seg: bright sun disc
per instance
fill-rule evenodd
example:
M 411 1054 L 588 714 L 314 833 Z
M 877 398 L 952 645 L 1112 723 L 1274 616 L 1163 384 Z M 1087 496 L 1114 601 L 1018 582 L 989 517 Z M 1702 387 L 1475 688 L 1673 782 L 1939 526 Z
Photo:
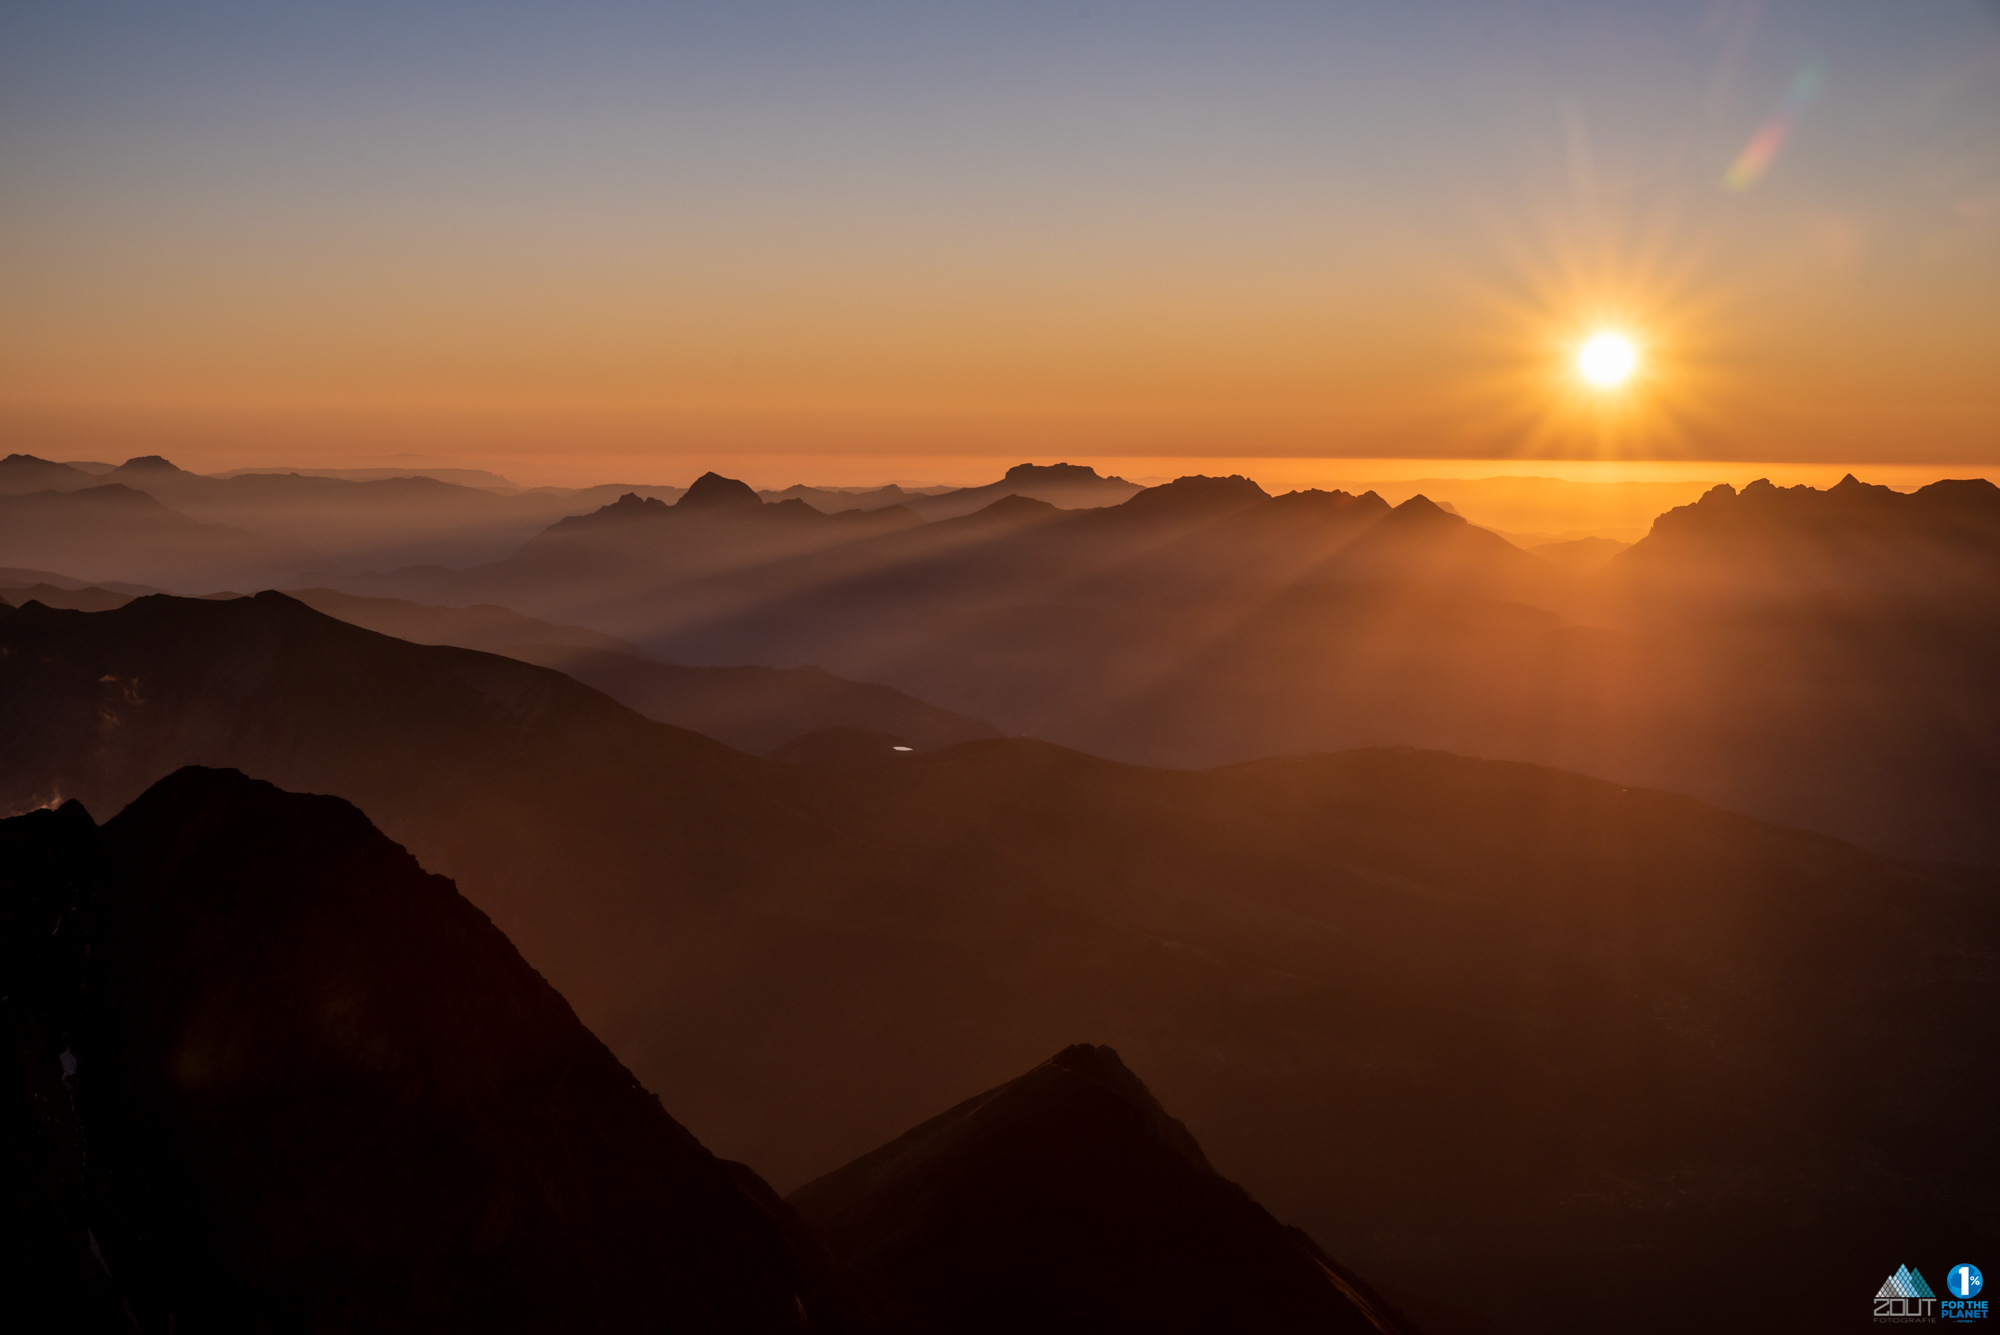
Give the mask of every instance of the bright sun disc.
M 1636 369 L 1639 360 L 1638 351 L 1630 339 L 1617 333 L 1600 332 L 1587 340 L 1579 350 L 1576 360 L 1577 371 L 1590 383 L 1600 388 L 1613 388 L 1627 381 Z

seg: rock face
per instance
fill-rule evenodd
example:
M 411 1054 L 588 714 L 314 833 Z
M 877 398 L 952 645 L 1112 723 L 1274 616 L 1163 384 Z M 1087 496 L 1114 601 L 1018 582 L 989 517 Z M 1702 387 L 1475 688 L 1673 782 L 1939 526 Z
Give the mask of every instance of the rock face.
M 15 1212 L 63 1280 L 35 1287 L 158 1330 L 846 1331 L 823 1259 L 790 1213 L 749 1169 L 713 1157 L 610 1054 L 487 918 L 339 799 L 289 794 L 231 771 L 188 769 L 172 775 L 99 830 L 77 804 L 0 823 L 10 1039 L 27 1098 L 11 1103 Z
M 1024 1331 L 1399 1332 L 1411 1329 L 1386 1303 L 1327 1259 L 1303 1233 L 1280 1225 L 1239 1187 L 1216 1174 L 1194 1140 L 1108 1047 L 1075 1045 L 1017 1079 L 967 1101 L 848 1165 L 802 1187 L 790 1198 L 831 1249 L 924 1329 L 960 1335 Z

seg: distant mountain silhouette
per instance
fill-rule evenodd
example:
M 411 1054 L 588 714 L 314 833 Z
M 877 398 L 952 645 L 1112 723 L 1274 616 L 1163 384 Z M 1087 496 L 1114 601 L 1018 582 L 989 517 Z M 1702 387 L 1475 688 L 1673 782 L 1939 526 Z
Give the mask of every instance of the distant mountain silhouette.
M 611 503 L 628 493 L 647 499 L 659 499 L 664 504 L 672 504 L 685 494 L 686 488 L 649 484 L 606 483 L 579 488 L 538 487 L 523 490 L 523 495 L 542 496 L 561 501 L 569 514 L 582 514 Z
M 84 579 L 51 571 L 19 567 L 0 567 L 0 584 L 15 588 L 23 588 L 45 585 L 61 590 L 76 591 L 97 587 L 116 593 L 132 596 L 143 596 L 167 591 L 155 586 L 118 581 L 103 581 L 100 585 Z
M 971 514 L 1010 494 L 1043 501 L 1062 509 L 1086 509 L 1121 504 L 1143 488 L 1118 477 L 1103 477 L 1087 466 L 1067 464 L 1041 465 L 1023 464 L 1011 467 L 1000 482 L 906 499 L 901 503 L 926 520 L 935 521 Z
M 1161 515 L 1223 517 L 1270 498 L 1254 481 L 1240 475 L 1217 477 L 1190 475 L 1137 493 L 1118 508 L 1126 518 L 1149 518 Z
M 376 481 L 407 478 L 414 476 L 428 478 L 442 482 L 513 494 L 528 489 L 519 487 L 502 475 L 486 470 L 445 467 L 363 468 L 334 468 L 254 466 L 237 468 L 210 475 L 225 479 L 239 476 L 297 474 L 355 481 Z
M 225 603 L 150 597 L 95 615 L 30 607 L 0 616 L 0 809 L 19 811 L 70 797 L 113 811 L 185 763 L 221 766 L 355 802 L 427 868 L 451 876 L 702 1141 L 792 1189 L 1085 1035 L 1125 1053 L 1226 1174 L 1384 1290 L 1421 1325 L 1451 1307 L 1500 1327 L 1558 1331 L 1687 1331 L 1722 1307 L 1746 1323 L 1828 1325 L 1847 1309 L 1837 1277 L 1879 1265 L 1879 1250 L 1949 1250 L 1984 1221 L 1964 1183 L 1992 1176 L 2000 1082 L 1988 1061 L 2000 1004 L 2000 899 L 1973 873 L 1899 866 L 1836 841 L 1729 815 L 1686 798 L 1525 766 L 1390 749 L 1268 760 L 1205 774 L 1125 766 L 1026 740 L 971 742 L 868 771 L 761 760 L 641 717 L 561 675 L 499 657 L 379 637 L 271 593 Z M 1465 599 L 1467 633 L 1551 614 Z
M 580 627 L 555 624 L 489 604 L 469 607 L 433 607 L 392 598 L 368 598 L 321 588 L 285 590 L 285 595 L 342 621 L 420 644 L 440 644 L 504 654 L 523 646 L 637 654 L 636 646 L 612 636 Z
M 1318 572 L 1321 576 L 1357 580 L 1408 580 L 1439 588 L 1543 606 L 1561 607 L 1571 599 L 1570 577 L 1559 568 L 1417 495 L 1394 508 L 1343 548 Z
M 1986 483 L 1939 485 L 1912 496 L 1854 485 L 1841 494 L 1752 488 L 1747 510 L 1726 494 L 1662 518 L 1660 534 L 1580 576 L 1415 497 L 1392 510 L 1376 495 L 1306 492 L 1265 499 L 1246 479 L 1183 479 L 1107 508 L 1072 513 L 1013 495 L 966 517 L 851 537 L 809 534 L 789 548 L 761 535 L 768 521 L 718 526 L 679 539 L 543 536 L 505 564 L 450 575 L 430 596 L 442 601 L 497 601 L 615 632 L 658 660 L 810 666 L 888 686 L 999 728 L 1135 762 L 1206 766 L 1292 751 L 1403 743 L 1526 760 L 1688 792 L 1749 813 L 1857 839 L 1900 856 L 2000 864 L 2000 836 L 1984 811 L 2000 797 L 2000 703 L 1985 668 L 1994 593 L 1982 593 L 1976 572 Z M 1785 610 L 1793 583 L 1764 578 L 1711 531 L 1747 527 L 1756 550 L 1833 551 L 1794 562 L 1818 573 L 1871 570 L 1891 531 L 1896 551 L 1958 553 L 1956 565 L 1882 564 L 1904 606 L 1849 601 L 1841 612 Z M 1715 607 L 1767 608 L 1763 623 L 1716 618 Z M 1704 569 L 1729 593 L 1712 597 L 1681 577 Z
M 693 482 L 688 490 L 674 505 L 674 510 L 689 512 L 719 512 L 735 510 L 759 510 L 766 504 L 751 487 L 741 481 L 725 478 L 712 471 L 703 474 Z
M 420 472 L 365 480 L 286 472 L 207 476 L 185 471 L 159 455 L 130 459 L 101 480 L 133 487 L 200 521 L 225 523 L 267 535 L 297 540 L 316 550 L 322 570 L 389 569 L 422 564 L 468 565 L 501 558 L 552 522 L 588 506 L 567 493 L 532 491 L 512 495 L 424 476 Z M 297 582 L 295 570 L 281 580 L 268 578 L 260 583 Z
M 106 481 L 128 485 L 171 478 L 195 478 L 201 476 L 181 469 L 163 456 L 157 455 L 146 455 L 131 458 L 105 476 Z
M 800 484 L 777 490 L 760 490 L 758 494 L 766 503 L 795 499 L 801 500 L 823 513 L 831 514 L 854 510 L 871 510 L 904 504 L 951 488 L 937 488 L 922 490 L 907 490 L 894 484 L 872 489 L 840 490 Z
M 591 625 L 642 644 L 657 658 L 698 663 L 759 662 L 779 666 L 819 663 L 849 676 L 872 677 L 891 647 L 1015 603 L 1103 603 L 1261 588 L 1300 580 L 1356 577 L 1336 564 L 1338 551 L 1390 511 L 1379 497 L 1314 492 L 1273 499 L 1251 479 L 1188 477 L 1145 490 L 1122 484 L 1126 500 L 1075 511 L 1008 484 L 945 494 L 951 518 L 921 497 L 887 509 L 823 517 L 799 500 L 753 505 L 749 487 L 711 473 L 674 507 L 635 495 L 554 525 L 502 562 L 461 571 L 417 570 L 328 581 L 350 592 L 446 603 L 490 602 Z M 1363 576 L 1389 571 L 1483 591 L 1566 596 L 1562 572 L 1442 513 L 1450 527 L 1379 545 Z M 1083 473 L 1066 465 L 1009 472 L 1054 497 Z
M 1207 766 L 1289 751 L 1403 743 L 1532 761 L 1690 793 L 1757 815 L 1827 831 L 1900 856 L 2000 863 L 2000 836 L 1984 812 L 2000 795 L 2000 699 L 1984 679 L 1992 594 L 1978 573 L 1993 489 L 1986 483 L 1935 484 L 1912 496 L 1854 483 L 1827 492 L 1754 486 L 1669 513 L 1649 540 L 1578 577 L 1416 497 L 1391 510 L 1377 495 L 1307 492 L 1268 498 L 1248 479 L 1181 479 L 1115 506 L 1075 512 L 1012 493 L 967 516 L 923 524 L 902 509 L 824 517 L 798 501 L 752 504 L 749 487 L 710 474 L 702 494 L 735 498 L 719 511 L 636 496 L 552 526 L 505 561 L 483 567 L 334 579 L 338 587 L 453 604 L 498 604 L 635 643 L 649 659 L 697 667 L 819 668 L 845 679 L 879 683 L 965 719 L 1135 762 Z M 880 713 L 793 713 L 740 729 L 720 712 L 678 713 L 667 702 L 696 684 L 620 661 L 536 653 L 532 660 L 572 670 L 646 712 L 762 751 L 819 726 L 853 726 L 941 740 L 953 734 Z M 1827 583 L 1888 583 L 1899 608 L 1830 590 L 1846 610 L 1786 608 L 1795 591 Z M 1778 671 L 1741 667 L 1753 649 Z
M 90 585 L 79 589 L 68 589 L 45 583 L 39 583 L 18 589 L 0 586 L 0 602 L 17 607 L 29 601 L 37 601 L 49 607 L 93 612 L 110 610 L 128 603 L 134 596 Z
M 796 1190 L 789 1198 L 833 1253 L 940 1334 L 1131 1331 L 1208 1333 L 1401 1332 L 1410 1328 L 1385 1302 L 1333 1263 L 1303 1234 L 1284 1228 L 1237 1186 L 1217 1175 L 1194 1140 L 1107 1046 L 1074 1045 L 1014 1081 L 968 1100 L 861 1158 Z
M 65 464 L 48 461 L 31 455 L 16 453 L 0 458 L 0 495 L 15 495 L 32 492 L 77 490 L 98 484 L 98 479 L 90 474 Z
M 100 830 L 77 803 L 0 823 L 6 914 L 0 926 L 8 973 L 11 1212 L 31 1225 L 12 1241 L 41 1251 L 39 1283 L 10 1290 L 10 1312 L 40 1328 L 236 1329 L 850 1331 L 827 1262 L 794 1217 L 748 1169 L 718 1160 L 662 1110 L 479 911 L 336 798 L 287 794 L 229 771 L 186 769 L 163 780 Z
M 1633 544 L 1603 537 L 1589 537 L 1578 539 L 1542 543 L 1526 549 L 1573 575 L 1581 576 L 1598 570 L 1613 557 L 1630 548 Z
M 202 592 L 225 587 L 286 582 L 322 557 L 294 539 L 257 534 L 238 528 L 196 521 L 143 492 L 114 482 L 75 489 L 0 496 L 0 564 L 60 570 L 92 581 L 125 580 Z
M 1596 578 L 1598 603 L 1625 616 L 1727 611 L 1835 589 L 1869 589 L 1937 596 L 2000 598 L 2000 489 L 1984 479 L 1939 481 L 1907 494 L 1861 483 L 1850 473 L 1834 488 L 1776 487 L 1766 480 L 1753 481 L 1740 492 L 1719 484 L 1694 504 L 1661 514 L 1646 538 L 1607 564 Z
M 539 534 L 502 562 L 465 571 L 404 572 L 393 578 L 335 580 L 336 586 L 355 592 L 409 596 L 436 601 L 491 600 L 532 612 L 553 605 L 598 607 L 627 604 L 664 588 L 696 596 L 714 579 L 788 559 L 804 558 L 922 522 L 902 507 L 824 515 L 797 499 L 767 505 L 745 484 L 710 473 L 672 505 L 629 493 L 597 511 L 564 519 Z

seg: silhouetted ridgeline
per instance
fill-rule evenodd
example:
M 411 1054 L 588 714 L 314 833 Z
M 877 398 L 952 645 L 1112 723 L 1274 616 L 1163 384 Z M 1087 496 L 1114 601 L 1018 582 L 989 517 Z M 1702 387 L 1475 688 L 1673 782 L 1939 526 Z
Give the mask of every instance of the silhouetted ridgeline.
M 1861 483 L 1850 473 L 1834 488 L 1776 487 L 1767 481 L 1752 482 L 1740 492 L 1720 484 L 1694 504 L 1662 514 L 1645 540 L 1613 559 L 1603 571 L 1597 598 L 1635 603 L 1655 615 L 1689 611 L 1730 611 L 1786 598 L 1841 589 L 1890 591 L 1953 599 L 1978 598 L 1991 605 L 2000 595 L 2000 490 L 1984 479 L 1938 481 L 1908 493 Z
M 958 1215 L 927 1213 L 903 1190 L 896 1238 L 957 1260 L 925 1276 L 923 1304 L 911 1302 L 900 1274 L 862 1265 L 844 1280 L 808 1229 L 748 1168 L 716 1159 L 659 1107 L 479 912 L 336 798 L 291 795 L 230 771 L 186 769 L 162 781 L 100 830 L 77 803 L 0 822 L 0 957 L 7 967 L 5 1101 L 10 1318 L 36 1330 L 803 1331 L 930 1335 L 979 1329 L 1180 1331 L 1405 1330 L 1363 1286 L 1221 1179 L 1109 1050 L 1073 1049 L 1003 1092 L 995 1112 L 941 1164 Z M 967 1223 L 996 1235 L 1028 1229 L 1027 1249 L 972 1256 Z M 1086 1227 L 1087 1250 L 1047 1247 L 1049 1226 Z M 1048 1070 L 1083 1072 L 1084 1087 L 1050 1089 Z M 1055 1173 L 1060 1199 L 1034 1194 Z
M 644 718 L 562 675 L 503 658 L 375 636 L 271 593 L 226 603 L 149 597 L 101 614 L 30 608 L 0 616 L 0 798 L 11 811 L 73 796 L 112 812 L 185 763 L 221 766 L 355 802 L 426 867 L 451 876 L 702 1141 L 791 1190 L 1085 1037 L 1124 1053 L 1226 1173 L 1374 1282 L 1429 1330 L 1599 1331 L 1609 1310 L 1631 1331 L 1685 1331 L 1713 1312 L 1844 1312 L 1847 1276 L 1879 1267 L 1878 1252 L 1960 1247 L 1985 1206 L 1962 1186 L 1992 1173 L 2000 909 L 1988 890 L 1672 796 L 1537 768 L 1391 748 L 1270 760 L 1204 773 L 1133 768 L 1019 738 L 899 754 L 863 767 L 764 761 Z
M 38 1329 L 168 1330 L 853 1331 L 826 1257 L 750 1170 L 716 1159 L 658 1106 L 485 917 L 336 798 L 289 795 L 231 772 L 188 769 L 166 779 L 99 831 L 77 803 L 0 823 L 9 1029 L 10 1260 L 41 1271 L 9 1285 L 8 1307 Z

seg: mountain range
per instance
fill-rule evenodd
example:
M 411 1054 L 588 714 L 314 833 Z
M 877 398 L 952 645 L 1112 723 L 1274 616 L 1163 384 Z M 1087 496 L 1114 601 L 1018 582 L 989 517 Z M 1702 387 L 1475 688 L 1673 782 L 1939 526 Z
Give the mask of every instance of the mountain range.
M 785 520 L 748 491 L 695 526 L 666 510 L 568 521 L 494 566 L 337 583 L 380 593 L 406 588 L 438 601 L 489 600 L 599 627 L 671 662 L 815 667 L 892 687 L 958 714 L 1116 759 L 1190 767 L 1388 742 L 1525 760 L 1694 794 L 1734 809 L 1855 839 L 1897 856 L 2000 864 L 2000 835 L 1986 815 L 2000 800 L 2000 708 L 1991 673 L 1999 611 L 2000 495 L 1988 482 L 1940 482 L 1907 495 L 1849 480 L 1830 490 L 1725 487 L 1663 516 L 1646 540 L 1592 562 L 1558 562 L 1527 552 L 1417 496 L 1393 508 L 1372 493 L 1298 492 L 1272 497 L 1246 478 L 1183 478 L 1107 508 L 1068 512 L 1016 495 L 960 518 L 916 525 L 882 510 L 874 532 Z
M 1529 553 L 1418 495 L 1392 507 L 1373 493 L 1301 491 L 1273 497 L 1249 478 L 1187 478 L 1143 490 L 1079 467 L 1022 465 L 994 484 L 833 514 L 710 473 L 668 502 L 638 494 L 552 524 L 496 563 L 325 576 L 330 592 L 461 608 L 483 605 L 578 629 L 541 642 L 516 638 L 506 651 L 570 672 L 649 714 L 764 752 L 821 727 L 863 728 L 932 747 L 997 729 L 1138 763 L 1204 767 L 1290 752 L 1397 743 L 1529 761 L 1692 794 L 1735 810 L 1835 834 L 1903 858 L 1999 864 L 2000 720 L 1991 683 L 2000 583 L 2000 494 L 1986 481 L 1943 481 L 1907 494 L 1846 479 L 1836 488 L 1721 487 L 1660 517 L 1651 534 L 1626 550 Z M 158 479 L 191 489 L 308 484 L 366 503 L 375 484 L 320 478 L 202 478 L 141 458 L 97 477 L 71 470 L 86 489 L 0 498 L 43 515 L 13 529 L 4 561 L 103 580 L 140 571 L 207 575 L 192 591 L 256 587 L 259 571 L 309 564 L 297 550 L 239 531 L 202 527 L 102 478 Z M 374 622 L 419 639 L 505 648 L 458 632 Z M 945 501 L 983 509 L 926 523 L 916 509 Z M 14 455 L 5 465 L 33 481 L 62 466 Z M 1072 502 L 1125 498 L 1090 509 L 1060 509 L 1032 492 Z M 606 637 L 583 653 L 577 635 Z
M 1609 1310 L 1631 1331 L 1686 1330 L 1722 1305 L 1746 1323 L 1841 1311 L 1837 1278 L 1888 1250 L 1956 1246 L 1982 1218 L 1962 1184 L 1991 1171 L 1982 1130 L 2000 1110 L 1989 1063 L 2000 934 L 1990 876 L 1892 862 L 1835 840 L 1720 812 L 1691 799 L 1537 767 L 1390 748 L 1272 759 L 1205 772 L 1136 768 L 1025 739 L 979 741 L 847 766 L 762 760 L 639 716 L 563 675 L 495 656 L 380 637 L 270 593 L 226 602 L 149 597 L 98 614 L 29 607 L 0 616 L 0 805 L 15 811 L 71 798 L 115 812 L 184 764 L 216 766 L 355 803 L 428 871 L 449 876 L 704 1145 L 753 1165 L 813 1219 L 812 1182 L 1079 1041 L 1115 1046 L 1205 1147 L 1205 1157 L 1428 1330 L 1599 1330 Z M 851 1231 L 837 1202 L 819 1215 L 837 1259 L 882 1276 L 894 1304 L 936 1312 L 938 1300 L 899 1282 L 893 1232 Z M 940 1135 L 909 1181 L 990 1179 L 983 1144 Z M 1910 1147 L 1952 1145 L 1952 1163 Z

